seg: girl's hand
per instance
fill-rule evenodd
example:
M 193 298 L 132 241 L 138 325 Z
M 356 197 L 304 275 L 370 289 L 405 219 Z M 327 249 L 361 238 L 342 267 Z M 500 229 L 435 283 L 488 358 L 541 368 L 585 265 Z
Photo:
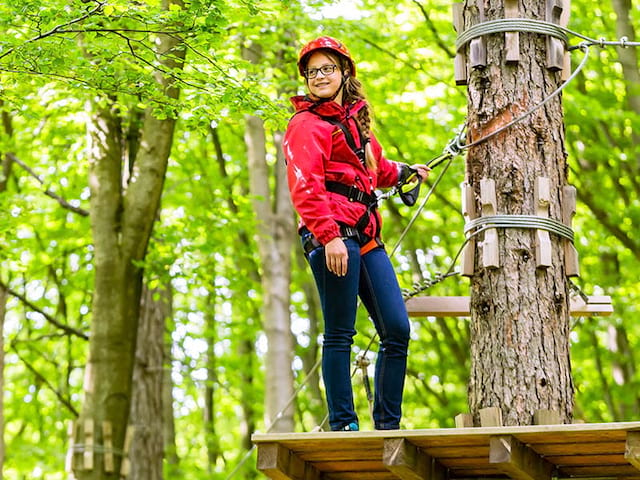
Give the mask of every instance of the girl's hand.
M 327 269 L 331 272 L 340 277 L 345 276 L 347 272 L 348 256 L 348 250 L 343 240 L 339 237 L 335 237 L 325 245 L 325 256 Z
M 423 164 L 415 164 L 410 167 L 417 171 L 417 173 L 421 180 L 423 181 L 427 179 L 431 170 L 430 168 Z

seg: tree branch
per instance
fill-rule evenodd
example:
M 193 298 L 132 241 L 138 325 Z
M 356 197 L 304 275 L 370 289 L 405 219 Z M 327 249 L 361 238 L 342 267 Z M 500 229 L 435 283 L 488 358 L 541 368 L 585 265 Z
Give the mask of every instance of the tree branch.
M 74 206 L 60 196 L 50 190 L 47 187 L 44 191 L 45 195 L 46 195 L 55 200 L 64 208 L 80 215 L 85 216 L 89 215 L 88 211 L 78 207 Z M 16 155 L 12 153 L 8 153 L 7 156 L 11 161 L 17 164 L 30 174 L 34 178 L 44 187 L 44 182 L 42 178 L 32 169 L 26 164 L 19 159 Z
M 40 34 L 32 38 L 25 41 L 21 46 L 46 38 L 55 34 L 60 33 L 60 30 L 66 27 L 83 21 L 100 11 L 105 4 L 101 2 L 97 2 L 97 5 L 93 9 L 89 10 L 86 14 L 82 16 L 65 23 L 58 25 L 49 31 L 45 33 Z M 15 51 L 17 47 L 12 47 L 0 55 L 0 59 L 1 59 L 9 55 Z
M 37 379 L 48 387 L 55 395 L 64 406 L 77 418 L 79 414 L 77 410 L 74 408 L 69 399 L 65 398 L 48 380 L 44 375 L 37 371 L 35 367 L 22 357 L 14 345 L 10 346 L 14 352 L 27 368 L 29 370 L 34 374 Z
M 61 323 L 47 313 L 43 311 L 30 301 L 23 295 L 11 289 L 0 280 L 0 286 L 6 289 L 9 294 L 19 300 L 33 311 L 38 313 L 44 317 L 46 321 L 70 335 L 76 336 L 85 340 L 89 340 L 89 337 L 81 331 L 68 326 Z
M 429 29 L 433 34 L 435 38 L 437 45 L 446 53 L 448 57 L 453 58 L 455 57 L 455 52 L 452 52 L 444 41 L 440 37 L 436 28 L 423 5 L 417 0 L 412 0 L 418 7 L 422 13 L 425 19 L 425 23 L 426 23 Z

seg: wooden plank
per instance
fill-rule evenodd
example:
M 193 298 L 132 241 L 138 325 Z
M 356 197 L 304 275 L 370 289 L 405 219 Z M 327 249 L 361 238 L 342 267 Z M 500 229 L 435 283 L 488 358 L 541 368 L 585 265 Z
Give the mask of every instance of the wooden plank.
M 571 61 L 570 52 L 565 49 L 563 61 L 563 66 L 561 78 L 562 82 L 567 81 L 571 74 Z M 563 9 L 562 13 L 560 17 L 560 25 L 566 28 L 569 22 L 571 6 L 570 8 L 571 0 L 563 0 Z
M 103 434 L 104 456 L 104 469 L 106 473 L 113 473 L 114 471 L 113 439 L 112 428 L 111 422 L 107 421 L 103 421 L 102 424 Z
M 455 424 L 456 428 L 469 428 L 474 426 L 473 422 L 473 418 L 472 414 L 468 413 L 460 413 L 462 414 L 458 414 L 455 418 Z
M 578 443 L 574 442 L 536 444 L 535 448 L 538 453 L 548 457 L 553 457 L 565 455 L 590 455 L 615 454 L 624 455 L 624 445 L 619 442 L 612 441 L 589 443 L 582 442 Z
M 611 466 L 607 465 L 589 466 L 570 466 L 562 467 L 559 471 L 564 475 L 575 477 L 590 477 L 594 478 L 619 477 L 627 477 L 638 476 L 638 470 L 633 466 L 628 464 L 626 465 L 617 465 Z
M 519 32 L 505 32 L 505 60 L 509 63 L 518 63 L 520 59 Z M 519 13 L 518 0 L 505 0 L 505 18 L 519 18 Z
M 403 438 L 392 438 L 384 440 L 383 455 L 383 463 L 388 470 L 392 472 L 401 480 L 426 480 L 433 479 L 432 472 L 433 459 L 410 442 Z
M 476 218 L 477 218 L 474 190 L 468 182 L 464 181 L 461 185 L 461 197 L 462 213 L 466 223 Z M 469 277 L 473 276 L 475 272 L 475 250 L 476 243 L 475 236 L 471 236 L 464 248 L 461 255 L 461 275 Z
M 494 465 L 515 480 L 547 480 L 552 477 L 554 470 L 554 466 L 536 453 L 530 448 L 516 439 L 514 436 L 504 436 L 495 436 L 490 438 L 490 463 Z
M 467 85 L 468 81 L 467 70 L 467 57 L 465 52 L 461 49 L 462 51 L 457 51 L 454 60 L 454 77 L 456 85 Z M 464 6 L 463 2 L 455 2 L 452 6 L 453 25 L 456 32 L 460 35 L 464 29 L 464 20 L 463 16 Z
M 550 182 L 548 178 L 544 177 L 537 177 L 534 190 L 536 209 L 536 214 L 538 217 L 549 218 L 550 194 Z M 536 257 L 537 267 L 541 267 L 545 268 L 551 266 L 552 250 L 550 236 L 548 231 L 541 229 L 536 229 Z
M 73 471 L 75 464 L 74 460 L 75 456 L 75 438 L 77 431 L 76 424 L 72 419 L 67 426 L 67 433 L 69 445 L 65 460 L 65 472 L 70 473 L 70 478 L 73 477 Z
M 541 425 L 560 424 L 562 423 L 558 412 L 554 410 L 544 409 L 538 409 L 534 414 L 533 420 L 535 425 Z
M 637 469 L 640 470 L 640 432 L 628 432 L 626 437 L 624 458 L 630 463 Z
M 121 477 L 126 479 L 130 473 L 131 467 L 131 462 L 129 454 L 134 437 L 135 433 L 135 426 L 131 425 L 126 426 L 125 436 L 120 473 Z
M 425 317 L 429 316 L 438 317 L 470 317 L 470 297 L 466 296 L 416 296 L 407 299 L 406 306 L 409 316 L 414 317 Z M 570 300 L 570 314 L 575 317 L 580 316 L 608 316 L 612 314 L 614 310 L 612 305 L 610 296 L 588 296 L 588 304 L 580 297 L 575 297 Z
M 570 455 L 544 456 L 552 464 L 564 466 L 587 466 L 610 465 L 610 466 L 617 465 L 627 465 L 628 463 L 622 454 L 612 454 L 608 455 Z
M 83 466 L 84 470 L 91 471 L 94 467 L 94 423 L 93 419 L 85 419 L 84 424 L 84 442 L 85 442 L 83 458 Z
M 485 67 L 487 61 L 486 42 L 484 37 L 477 37 L 470 41 L 469 51 L 470 63 L 472 68 Z M 485 11 L 484 0 L 476 0 L 476 4 L 478 15 L 477 23 L 485 22 Z
M 422 317 L 426 316 L 445 317 L 466 317 L 470 316 L 470 297 L 466 296 L 417 296 L 409 298 L 406 302 L 406 306 L 409 316 L 418 316 Z
M 268 443 L 258 445 L 257 468 L 272 479 L 277 480 L 320 480 L 320 472 L 313 466 L 303 461 L 290 450 L 277 443 Z
M 487 407 L 479 410 L 480 422 L 482 427 L 498 427 L 503 425 L 502 413 L 500 407 Z
M 575 186 L 563 186 L 562 213 L 562 218 L 563 224 L 571 228 L 576 211 L 576 200 L 577 194 Z M 577 277 L 580 273 L 577 250 L 572 242 L 567 239 L 563 239 L 564 251 L 565 273 L 566 277 Z
M 562 69 L 564 65 L 565 44 L 559 39 L 551 36 L 547 36 L 547 56 L 546 65 L 549 70 L 554 71 L 558 71 Z M 562 0 L 546 0 L 546 21 L 550 23 L 560 24 L 564 6 Z
M 482 242 L 482 260 L 484 268 L 499 268 L 498 236 L 497 229 L 493 228 L 489 228 L 484 233 L 484 238 Z M 491 216 L 496 215 L 497 209 L 497 204 L 495 188 L 495 183 L 494 179 L 484 178 L 480 180 L 480 186 L 481 216 Z

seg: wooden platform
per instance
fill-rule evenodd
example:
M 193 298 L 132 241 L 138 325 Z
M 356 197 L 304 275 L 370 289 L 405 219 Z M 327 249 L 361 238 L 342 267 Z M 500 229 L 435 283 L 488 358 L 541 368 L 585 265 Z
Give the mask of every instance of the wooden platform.
M 640 480 L 640 421 L 625 423 L 550 425 L 512 427 L 485 427 L 386 431 L 297 433 L 283 434 L 254 434 L 252 438 L 258 448 L 258 468 L 270 478 L 280 480 L 361 480 L 430 479 L 437 480 L 483 478 L 530 480 L 542 480 L 556 478 L 575 478 Z

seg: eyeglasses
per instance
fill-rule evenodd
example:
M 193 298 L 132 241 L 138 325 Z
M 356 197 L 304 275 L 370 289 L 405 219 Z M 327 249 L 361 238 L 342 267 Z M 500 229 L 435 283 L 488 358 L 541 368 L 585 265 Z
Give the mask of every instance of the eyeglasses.
M 310 79 L 314 79 L 317 75 L 319 71 L 325 76 L 329 75 L 335 72 L 337 65 L 335 64 L 328 64 L 322 66 L 318 68 L 312 68 L 305 70 L 304 75 L 305 73 L 305 78 Z

